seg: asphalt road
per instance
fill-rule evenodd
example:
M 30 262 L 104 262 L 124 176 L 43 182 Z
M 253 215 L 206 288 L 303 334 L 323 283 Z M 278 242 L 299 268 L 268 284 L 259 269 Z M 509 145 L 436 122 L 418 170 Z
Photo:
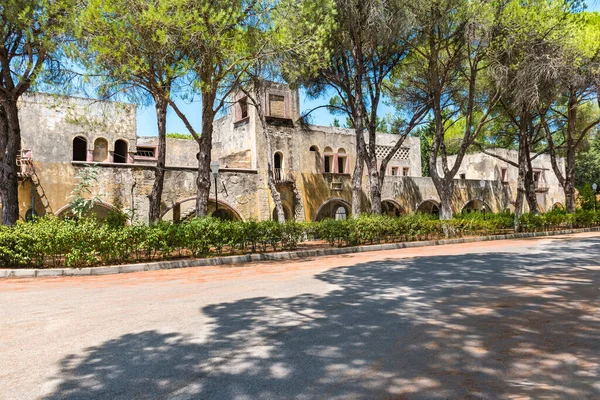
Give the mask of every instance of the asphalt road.
M 238 267 L 208 267 L 96 277 L 56 278 L 0 281 L 0 399 L 380 399 L 499 399 L 531 398 L 600 399 L 600 234 L 589 233 L 550 239 L 515 240 L 356 254 L 280 263 L 260 263 Z

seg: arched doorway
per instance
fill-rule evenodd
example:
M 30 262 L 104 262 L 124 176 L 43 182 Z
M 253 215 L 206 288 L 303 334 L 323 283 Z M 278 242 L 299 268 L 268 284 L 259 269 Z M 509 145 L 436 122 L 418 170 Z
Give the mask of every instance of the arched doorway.
M 439 204 L 436 202 L 432 200 L 426 200 L 421 203 L 417 208 L 417 213 L 434 215 L 435 216 L 439 216 Z
M 78 136 L 73 139 L 73 161 L 87 161 L 87 139 L 81 136 Z
M 196 197 L 192 196 L 180 200 L 176 202 L 162 212 L 160 220 L 177 222 L 190 219 L 195 216 L 195 207 Z M 219 200 L 217 209 L 214 198 L 209 198 L 208 203 L 207 215 L 226 220 L 243 220 L 240 213 L 231 205 L 223 201 Z
M 482 212 L 491 213 L 491 208 L 483 201 L 478 199 L 475 199 L 468 201 L 463 207 L 461 211 L 463 213 Z
M 109 217 L 110 213 L 115 213 L 122 214 L 122 211 L 110 204 L 102 201 L 98 201 L 93 204 L 88 216 L 92 216 L 102 221 Z M 73 218 L 74 216 L 73 210 L 70 204 L 67 204 L 56 211 L 55 215 L 60 218 Z
M 291 213 L 290 212 L 288 208 L 284 204 L 283 208 L 284 214 L 284 221 L 288 221 L 290 218 Z M 278 209 L 274 208 L 272 214 L 272 218 L 274 221 L 278 221 L 277 210 Z
M 314 219 L 316 221 L 321 221 L 325 219 L 335 219 L 340 220 L 347 219 L 351 214 L 351 208 L 350 204 L 346 201 L 342 199 L 331 199 L 321 205 L 318 209 Z
M 382 203 L 382 214 L 385 215 L 397 217 L 401 216 L 406 214 L 406 212 L 402 206 L 395 201 L 389 200 L 383 200 Z
M 115 146 L 113 156 L 113 161 L 116 163 L 127 163 L 128 159 L 128 145 L 126 141 L 120 139 L 115 142 Z
M 214 218 L 217 218 L 222 220 L 231 221 L 236 219 L 232 212 L 230 210 L 221 208 L 216 210 L 210 215 Z

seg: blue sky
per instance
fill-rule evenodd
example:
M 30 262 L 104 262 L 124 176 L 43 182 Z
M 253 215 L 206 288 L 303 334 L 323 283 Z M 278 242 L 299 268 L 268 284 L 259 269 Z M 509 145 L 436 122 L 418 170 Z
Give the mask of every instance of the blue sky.
M 156 119 L 154 107 L 143 107 L 139 106 L 137 114 L 137 136 L 157 136 L 157 131 Z M 195 128 L 200 132 L 201 120 L 201 109 L 199 100 L 194 102 L 178 101 L 177 103 Z M 309 99 L 303 91 L 300 91 L 301 105 L 302 112 L 321 105 L 328 104 L 330 95 L 326 95 L 318 99 Z M 167 116 L 167 132 L 189 133 L 184 125 L 171 109 Z M 334 116 L 330 114 L 327 110 L 323 108 L 312 113 L 312 123 L 319 125 L 329 125 L 333 122 Z M 600 11 L 600 0 L 594 0 L 592 1 L 587 1 L 589 11 Z M 382 116 L 388 113 L 394 113 L 394 108 L 386 104 L 382 104 L 379 109 L 379 114 Z M 343 117 L 339 117 L 342 122 L 346 119 Z

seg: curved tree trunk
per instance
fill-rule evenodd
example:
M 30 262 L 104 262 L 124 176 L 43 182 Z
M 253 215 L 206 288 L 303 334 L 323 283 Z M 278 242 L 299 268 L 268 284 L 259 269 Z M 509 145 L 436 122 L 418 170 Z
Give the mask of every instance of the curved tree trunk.
M 256 109 L 261 125 L 265 140 L 267 167 L 267 179 L 272 199 L 274 203 L 277 217 L 277 221 L 281 223 L 285 222 L 285 214 L 281 199 L 280 193 L 276 185 L 273 164 L 273 156 L 271 134 L 267 124 L 262 105 L 260 101 L 259 84 L 255 83 L 254 95 L 252 101 Z
M 20 149 L 21 139 L 18 115 L 17 100 L 9 99 L 0 104 L 0 198 L 2 202 L 2 224 L 10 226 L 14 225 L 19 218 L 18 189 L 18 180 L 16 160 Z
M 162 194 L 164 185 L 164 181 L 166 158 L 166 121 L 168 102 L 161 98 L 157 98 L 155 101 L 155 106 L 157 119 L 158 131 L 157 163 L 155 173 L 155 177 L 151 193 L 149 196 L 149 220 L 151 223 L 160 220 L 160 213 Z

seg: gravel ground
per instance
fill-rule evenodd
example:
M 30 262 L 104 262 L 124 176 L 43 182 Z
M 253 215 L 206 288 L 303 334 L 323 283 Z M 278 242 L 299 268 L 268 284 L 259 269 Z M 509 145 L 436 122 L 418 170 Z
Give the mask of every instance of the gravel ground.
M 501 241 L 374 252 L 283 262 L 257 263 L 234 267 L 207 267 L 102 276 L 0 280 L 0 399 L 378 399 L 502 399 L 531 398 L 600 399 L 600 233 L 587 233 L 551 238 Z

